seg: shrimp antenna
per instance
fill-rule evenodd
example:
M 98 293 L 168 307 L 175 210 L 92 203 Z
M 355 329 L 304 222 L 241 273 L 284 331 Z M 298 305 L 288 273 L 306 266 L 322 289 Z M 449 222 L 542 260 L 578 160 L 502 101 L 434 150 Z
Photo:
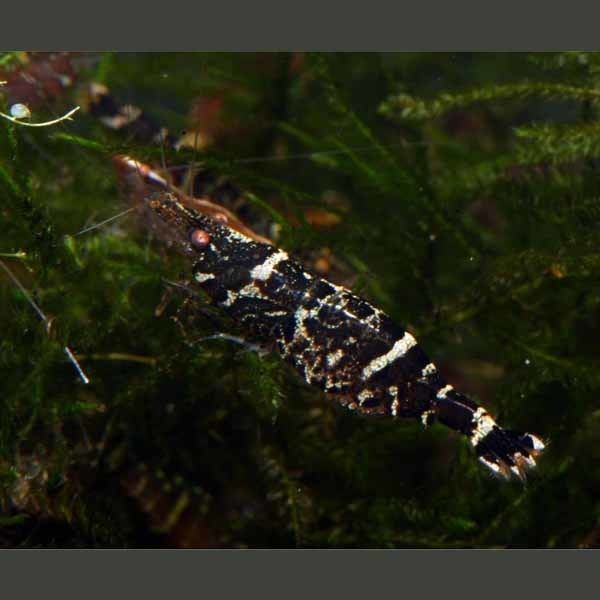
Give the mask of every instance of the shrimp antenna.
M 15 285 L 21 292 L 27 301 L 37 314 L 44 324 L 48 335 L 50 332 L 50 321 L 47 316 L 33 299 L 30 294 L 24 286 L 4 262 L 5 261 L 0 260 L 0 266 L 4 270 Z M 88 378 L 71 350 L 68 346 L 64 346 L 63 350 L 77 372 L 84 384 L 89 384 L 90 382 L 89 378 Z

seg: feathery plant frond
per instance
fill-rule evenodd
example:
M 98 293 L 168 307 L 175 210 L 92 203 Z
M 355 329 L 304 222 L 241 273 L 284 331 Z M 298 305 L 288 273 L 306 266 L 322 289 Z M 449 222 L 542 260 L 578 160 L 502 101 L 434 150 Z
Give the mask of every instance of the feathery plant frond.
M 142 143 L 106 130 L 85 110 L 50 128 L 26 128 L 0 118 L 0 223 L 3 233 L 0 255 L 48 317 L 47 329 L 18 290 L 0 269 L 0 395 L 0 509 L 0 545 L 346 547 L 599 546 L 600 475 L 597 466 L 600 431 L 600 300 L 599 53 L 568 52 L 536 54 L 82 54 L 77 86 L 32 108 L 32 122 L 48 121 L 81 103 L 81 90 L 92 80 L 101 81 L 123 102 L 138 105 L 175 135 L 200 130 L 209 141 L 200 149 Z M 293 376 L 276 358 L 256 354 L 215 334 L 238 334 L 233 325 L 178 283 L 183 264 L 147 233 L 119 190 L 109 157 L 117 152 L 172 169 L 194 163 L 247 191 L 245 210 L 271 224 L 282 246 L 359 291 L 411 329 L 454 385 L 484 403 L 515 430 L 535 431 L 551 443 L 526 487 L 491 480 L 474 462 L 471 450 L 436 426 L 423 430 L 418 424 L 359 418 L 328 402 Z M 8 74 L 30 63 L 24 52 L 0 55 L 0 70 Z M 83 386 L 61 348 L 68 344 L 92 380 Z M 10 113 L 4 87 L 0 86 L 0 112 Z
M 518 82 L 518 83 L 495 86 L 454 94 L 442 94 L 437 98 L 429 102 L 418 99 L 406 94 L 400 94 L 389 98 L 381 105 L 379 110 L 383 115 L 400 119 L 422 120 L 436 118 L 452 110 L 463 108 L 469 108 L 472 104 L 505 102 L 509 100 L 524 100 L 532 96 L 544 99 L 563 99 L 597 103 L 600 99 L 600 88 L 571 86 L 552 82 Z

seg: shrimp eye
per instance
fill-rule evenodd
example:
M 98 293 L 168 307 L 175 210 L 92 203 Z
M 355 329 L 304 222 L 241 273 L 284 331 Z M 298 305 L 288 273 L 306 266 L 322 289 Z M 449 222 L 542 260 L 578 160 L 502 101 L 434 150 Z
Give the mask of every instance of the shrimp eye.
M 210 242 L 210 238 L 209 234 L 205 231 L 201 229 L 193 229 L 190 234 L 190 241 L 193 246 L 199 249 L 203 249 L 207 247 Z

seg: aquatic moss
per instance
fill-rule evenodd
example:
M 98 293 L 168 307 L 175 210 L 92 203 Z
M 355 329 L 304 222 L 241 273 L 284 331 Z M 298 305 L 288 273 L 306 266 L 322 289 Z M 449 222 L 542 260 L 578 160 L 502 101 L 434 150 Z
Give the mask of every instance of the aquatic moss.
M 1 258 L 29 290 L 52 322 L 49 334 L 19 290 L 0 272 L 0 504 L 0 544 L 34 546 L 145 546 L 149 545 L 359 547 L 566 547 L 598 545 L 599 437 L 600 180 L 598 176 L 598 54 L 562 54 L 309 55 L 159 54 L 90 56 L 79 80 L 101 79 L 124 102 L 137 103 L 176 133 L 190 126 L 186 116 L 194 103 L 222 107 L 216 112 L 202 112 L 216 139 L 203 152 L 162 150 L 108 133 L 86 113 L 50 129 L 31 130 L 0 120 Z M 222 340 L 194 341 L 219 331 L 235 332 L 230 323 L 210 312 L 176 314 L 186 295 L 174 293 L 159 317 L 155 314 L 168 288 L 164 281 L 178 279 L 182 264 L 130 217 L 76 237 L 77 231 L 127 208 L 109 161 L 115 151 L 171 166 L 199 160 L 246 190 L 254 210 L 279 221 L 282 245 L 306 257 L 324 247 L 345 280 L 418 334 L 420 341 L 456 386 L 480 400 L 510 427 L 537 432 L 551 443 L 528 485 L 495 481 L 478 465 L 465 442 L 438 425 L 424 431 L 419 423 L 367 419 L 348 413 L 305 385 L 277 359 Z M 34 111 L 34 119 L 50 118 L 80 101 L 74 93 Z M 310 225 L 306 211 L 315 207 L 336 213 L 339 223 L 328 228 Z M 66 344 L 75 351 L 92 383 L 84 386 L 62 350 Z M 23 55 L 0 57 L 0 68 L 19 68 Z

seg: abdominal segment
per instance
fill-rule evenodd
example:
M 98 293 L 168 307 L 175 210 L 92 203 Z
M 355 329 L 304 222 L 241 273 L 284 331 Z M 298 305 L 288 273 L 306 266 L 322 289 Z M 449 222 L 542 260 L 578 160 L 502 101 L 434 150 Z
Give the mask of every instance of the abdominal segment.
M 224 258 L 221 247 L 212 245 L 204 250 L 206 256 L 196 263 L 195 278 L 216 302 L 248 332 L 249 338 L 274 348 L 300 373 L 307 382 L 335 395 L 350 408 L 364 413 L 408 417 L 420 417 L 431 409 L 437 391 L 443 384 L 435 368 L 411 334 L 396 324 L 384 313 L 348 290 L 307 273 L 283 251 L 270 246 L 249 242 L 242 248 L 230 247 L 234 254 Z

